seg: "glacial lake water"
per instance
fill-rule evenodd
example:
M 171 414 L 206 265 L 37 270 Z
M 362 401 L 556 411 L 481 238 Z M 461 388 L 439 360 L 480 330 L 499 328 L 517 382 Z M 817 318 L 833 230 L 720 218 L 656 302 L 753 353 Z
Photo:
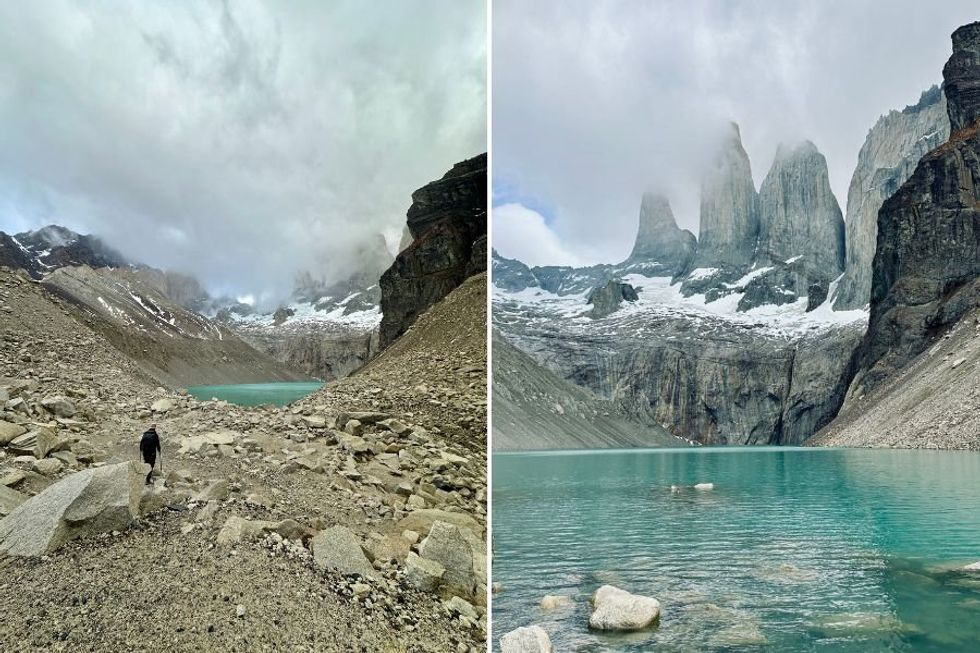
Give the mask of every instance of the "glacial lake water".
M 517 627 L 536 623 L 548 631 L 557 652 L 644 651 L 916 652 L 971 653 L 980 650 L 980 573 L 963 572 L 960 567 L 980 560 L 980 454 L 967 452 L 777 448 L 694 448 L 690 449 L 581 452 L 501 453 L 493 455 L 493 580 L 504 588 L 493 596 L 493 646 L 499 652 L 499 636 Z M 660 625 L 649 632 L 615 635 L 589 631 L 589 596 L 604 583 L 659 599 L 662 605 Z M 573 606 L 545 612 L 537 605 L 545 594 L 569 594 Z M 714 482 L 712 491 L 694 490 L 693 484 Z
M 216 385 L 204 385 L 187 387 L 188 392 L 199 400 L 221 399 L 238 405 L 253 406 L 268 404 L 279 406 L 287 405 L 321 388 L 324 384 L 320 382 L 278 382 L 274 383 Z

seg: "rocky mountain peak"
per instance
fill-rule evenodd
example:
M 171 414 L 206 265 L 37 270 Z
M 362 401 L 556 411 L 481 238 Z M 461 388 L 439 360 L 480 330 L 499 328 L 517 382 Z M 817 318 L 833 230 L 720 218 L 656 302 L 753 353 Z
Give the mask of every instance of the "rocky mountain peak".
M 738 125 L 732 122 L 729 131 L 720 146 L 713 163 L 702 179 L 700 211 L 700 231 L 698 239 L 697 267 L 743 267 L 749 264 L 752 258 L 759 229 L 758 196 L 754 186 L 749 158 L 742 145 Z
M 980 119 L 980 22 L 974 22 L 958 28 L 952 35 L 953 53 L 943 69 L 944 88 L 948 103 L 948 114 L 953 132 L 972 126 Z
M 784 261 L 802 256 L 807 270 L 831 279 L 843 272 L 845 249 L 843 215 L 831 190 L 826 160 L 812 142 L 806 141 L 795 145 L 780 144 L 775 159 L 760 189 L 759 198 L 759 229 L 758 252 L 759 259 Z
M 840 282 L 834 304 L 836 310 L 860 309 L 868 304 L 871 290 L 871 272 L 877 237 L 877 219 L 882 203 L 897 191 L 913 172 L 919 160 L 928 152 L 948 140 L 950 129 L 945 95 L 937 85 L 922 93 L 918 103 L 906 107 L 901 111 L 893 110 L 880 117 L 868 134 L 858 156 L 858 160 L 849 185 L 846 210 L 846 269 L 844 278 Z
M 643 195 L 641 203 L 637 236 L 628 262 L 658 263 L 665 271 L 673 274 L 683 271 L 688 265 L 695 253 L 697 244 L 693 234 L 678 227 L 667 198 L 660 194 L 648 192 Z

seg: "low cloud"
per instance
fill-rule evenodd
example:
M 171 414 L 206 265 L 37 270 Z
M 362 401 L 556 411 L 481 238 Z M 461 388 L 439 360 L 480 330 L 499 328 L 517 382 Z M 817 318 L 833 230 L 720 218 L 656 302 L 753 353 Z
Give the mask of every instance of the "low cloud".
M 196 275 L 214 292 L 281 296 L 290 290 L 295 273 L 308 269 L 325 278 L 338 278 L 356 264 L 351 251 L 380 232 L 397 245 L 412 190 L 442 175 L 453 163 L 486 150 L 486 30 L 484 1 L 366 3 L 350 1 L 281 3 L 277 2 L 96 3 L 44 0 L 0 5 L 0 229 L 14 231 L 54 223 L 97 234 L 135 260 Z

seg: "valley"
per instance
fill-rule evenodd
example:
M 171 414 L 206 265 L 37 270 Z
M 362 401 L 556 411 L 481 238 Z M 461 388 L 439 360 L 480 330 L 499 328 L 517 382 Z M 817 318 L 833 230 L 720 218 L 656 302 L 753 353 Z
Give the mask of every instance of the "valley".
M 397 301 L 412 312 L 386 347 L 349 366 L 328 384 L 289 404 L 249 406 L 191 396 L 186 386 L 309 381 L 314 375 L 251 346 L 247 330 L 231 319 L 207 318 L 213 300 L 176 276 L 115 260 L 77 256 L 64 266 L 21 246 L 20 235 L 7 238 L 21 258 L 15 269 L 0 266 L 0 545 L 6 627 L 0 635 L 3 650 L 101 650 L 121 647 L 186 649 L 344 649 L 357 640 L 362 650 L 483 651 L 486 634 L 486 290 L 486 266 L 441 255 L 443 241 L 431 234 L 460 233 L 457 246 L 471 248 L 486 224 L 485 194 L 454 205 L 446 202 L 391 264 L 424 271 L 412 280 L 417 297 L 393 298 L 385 289 L 361 303 L 352 289 L 325 313 L 376 336 L 381 303 Z M 163 441 L 162 470 L 144 487 L 145 465 L 137 464 L 139 436 L 153 422 Z M 486 155 L 470 161 L 470 174 L 486 179 Z M 52 618 L 37 622 L 38 600 Z

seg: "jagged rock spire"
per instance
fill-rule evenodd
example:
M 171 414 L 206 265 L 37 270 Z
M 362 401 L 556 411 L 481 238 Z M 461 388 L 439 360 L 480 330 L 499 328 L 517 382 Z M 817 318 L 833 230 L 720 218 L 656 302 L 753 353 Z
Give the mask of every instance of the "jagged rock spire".
M 674 273 L 684 270 L 695 253 L 697 244 L 694 234 L 678 227 L 667 198 L 663 195 L 648 192 L 643 195 L 640 211 L 638 230 L 634 246 L 628 262 L 657 262 Z
M 807 270 L 815 275 L 831 279 L 843 272 L 845 257 L 844 223 L 842 213 L 830 186 L 826 159 L 809 140 L 794 146 L 780 144 L 771 168 L 761 186 L 759 196 L 759 212 L 760 220 L 757 262 L 772 260 L 784 261 L 802 256 Z
M 738 125 L 731 123 L 729 132 L 716 157 L 713 165 L 702 179 L 700 214 L 700 230 L 696 263 L 697 267 L 738 267 L 748 265 L 752 260 L 759 228 L 758 196 L 754 186 L 749 159 L 742 145 Z

